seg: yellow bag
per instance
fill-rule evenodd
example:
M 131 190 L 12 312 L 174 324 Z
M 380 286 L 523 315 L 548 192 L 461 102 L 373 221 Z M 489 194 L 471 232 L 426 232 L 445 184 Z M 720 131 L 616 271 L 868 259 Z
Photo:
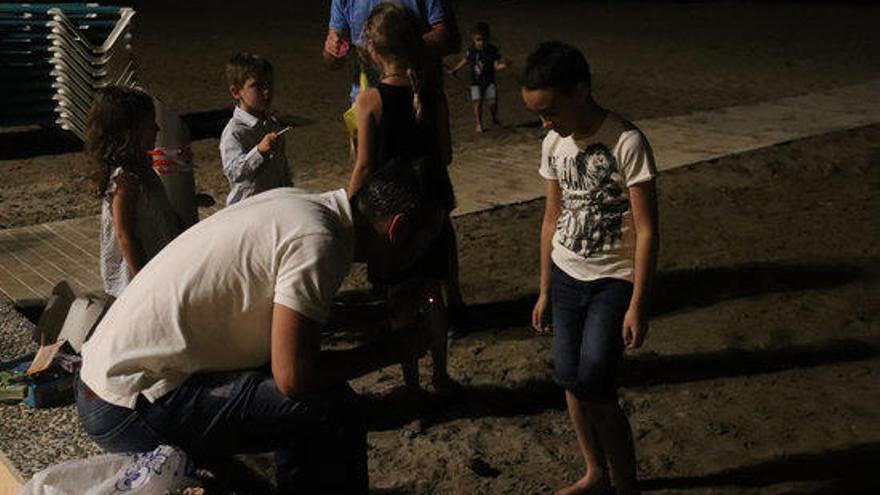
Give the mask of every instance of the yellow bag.
M 349 134 L 349 138 L 356 139 L 357 137 L 357 127 L 356 104 L 353 102 L 350 108 L 344 112 L 343 117 L 344 122 Z M 360 91 L 366 90 L 369 86 L 367 76 L 365 71 L 361 69 L 359 80 Z

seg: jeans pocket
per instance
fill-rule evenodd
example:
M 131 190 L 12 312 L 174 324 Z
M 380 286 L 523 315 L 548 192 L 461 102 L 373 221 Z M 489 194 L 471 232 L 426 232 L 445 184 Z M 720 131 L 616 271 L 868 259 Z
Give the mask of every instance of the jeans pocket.
M 135 422 L 138 420 L 136 412 L 132 411 L 128 416 L 115 415 L 117 420 L 112 423 L 106 420 L 102 426 L 106 426 L 106 428 L 102 428 L 92 429 L 92 431 L 87 430 L 87 431 L 95 441 L 102 445 L 111 441 Z
M 101 400 L 90 400 L 83 398 L 79 398 L 77 404 L 80 421 L 87 432 L 91 432 L 97 429 L 101 429 L 100 425 L 118 416 L 116 410 L 119 407 Z
M 113 452 L 143 452 L 151 450 L 163 443 L 162 437 L 139 416 L 137 412 L 131 410 L 131 413 L 108 430 L 99 434 L 90 434 L 93 440 L 106 451 Z

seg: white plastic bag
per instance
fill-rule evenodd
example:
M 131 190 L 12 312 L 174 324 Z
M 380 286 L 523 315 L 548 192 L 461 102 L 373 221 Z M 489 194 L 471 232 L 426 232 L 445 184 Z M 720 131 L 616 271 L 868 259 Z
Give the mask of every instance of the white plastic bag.
M 185 453 L 171 446 L 161 445 L 152 451 L 143 453 L 117 454 L 104 454 L 54 465 L 35 474 L 21 490 L 18 495 L 104 495 L 126 493 L 146 495 L 163 494 L 170 491 L 199 486 L 191 460 Z

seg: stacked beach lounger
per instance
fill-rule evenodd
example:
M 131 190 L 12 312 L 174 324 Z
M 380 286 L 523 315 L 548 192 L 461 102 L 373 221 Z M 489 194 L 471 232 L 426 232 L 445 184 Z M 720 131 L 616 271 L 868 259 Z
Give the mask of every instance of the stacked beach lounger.
M 0 127 L 31 125 L 57 125 L 84 139 L 88 112 L 94 100 L 96 90 L 109 85 L 133 86 L 135 81 L 130 42 L 130 30 L 134 9 L 99 5 L 94 3 L 23 4 L 0 3 L 0 88 L 7 97 L 0 110 Z

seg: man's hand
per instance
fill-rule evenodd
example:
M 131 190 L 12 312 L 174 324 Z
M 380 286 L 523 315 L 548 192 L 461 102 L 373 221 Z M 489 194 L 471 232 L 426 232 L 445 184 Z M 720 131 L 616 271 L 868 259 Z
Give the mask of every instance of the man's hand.
M 266 154 L 270 152 L 278 138 L 278 134 L 274 132 L 269 132 L 263 138 L 258 145 L 258 151 L 263 154 Z
M 632 308 L 626 312 L 624 319 L 622 333 L 624 344 L 627 350 L 633 350 L 641 347 L 648 331 L 648 319 L 644 311 Z
M 549 322 L 548 313 L 549 309 L 549 302 L 546 295 L 540 295 L 532 311 L 532 327 L 539 333 L 544 334 L 552 332 L 552 326 Z
M 351 45 L 349 41 L 338 31 L 332 29 L 328 31 L 326 39 L 325 38 L 324 52 L 334 58 L 338 59 L 344 57 L 349 52 Z

